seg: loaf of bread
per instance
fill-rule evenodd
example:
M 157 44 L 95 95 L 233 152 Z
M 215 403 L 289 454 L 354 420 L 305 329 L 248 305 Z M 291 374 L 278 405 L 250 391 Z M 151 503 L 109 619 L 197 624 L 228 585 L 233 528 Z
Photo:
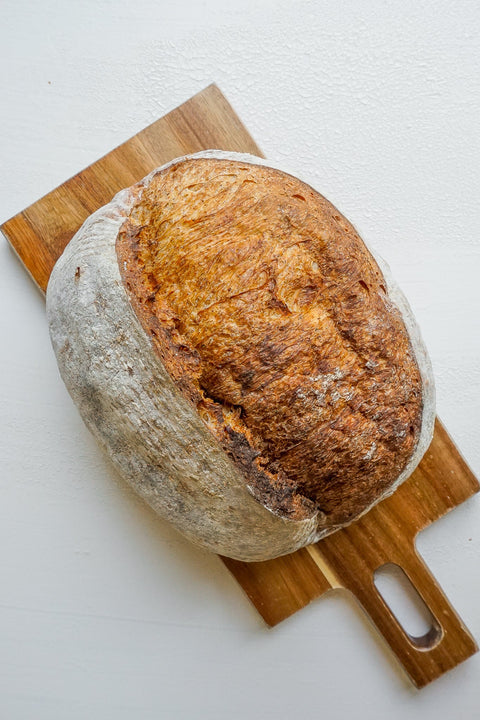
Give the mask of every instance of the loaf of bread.
M 304 182 L 257 157 L 214 150 L 179 158 L 156 170 L 91 216 L 71 241 L 54 268 L 47 290 L 47 309 L 52 341 L 62 376 L 84 420 L 128 482 L 159 513 L 195 543 L 240 560 L 258 561 L 289 553 L 348 524 L 394 490 L 414 470 L 432 439 L 434 418 L 434 388 L 429 360 L 408 304 L 379 257 L 374 257 L 352 226 L 327 200 Z

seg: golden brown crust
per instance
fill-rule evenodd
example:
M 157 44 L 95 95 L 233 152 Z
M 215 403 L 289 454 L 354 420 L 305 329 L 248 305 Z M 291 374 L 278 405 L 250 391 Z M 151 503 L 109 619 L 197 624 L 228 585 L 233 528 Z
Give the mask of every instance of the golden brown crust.
M 298 179 L 273 169 L 235 161 L 208 158 L 183 160 L 157 173 L 146 185 L 116 241 L 120 270 L 135 311 L 180 391 L 194 404 L 206 424 L 238 466 L 258 499 L 275 511 L 298 520 L 312 515 L 316 507 L 325 514 L 327 525 L 343 524 L 366 508 L 395 481 L 412 456 L 420 434 L 422 410 L 422 383 L 402 316 L 388 298 L 381 271 L 352 226 L 329 202 Z

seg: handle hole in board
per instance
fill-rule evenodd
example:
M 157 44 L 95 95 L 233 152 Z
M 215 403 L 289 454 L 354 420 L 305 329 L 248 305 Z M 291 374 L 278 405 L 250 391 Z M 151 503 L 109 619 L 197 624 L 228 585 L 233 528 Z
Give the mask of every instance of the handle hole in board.
M 437 621 L 402 568 L 394 563 L 387 563 L 377 568 L 374 574 L 374 582 L 378 591 L 413 644 L 419 649 L 430 650 L 440 641 L 442 635 L 442 629 Z

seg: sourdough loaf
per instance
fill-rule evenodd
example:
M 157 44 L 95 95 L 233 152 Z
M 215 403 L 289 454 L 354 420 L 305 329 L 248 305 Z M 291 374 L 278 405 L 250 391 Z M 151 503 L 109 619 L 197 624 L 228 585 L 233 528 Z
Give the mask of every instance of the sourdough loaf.
M 218 151 L 208 151 L 172 161 L 120 194 L 86 221 L 56 264 L 47 289 L 47 306 L 51 335 L 61 374 L 85 421 L 129 483 L 158 512 L 194 542 L 225 555 L 245 560 L 263 560 L 293 551 L 346 525 L 391 492 L 413 471 L 431 441 L 434 417 L 434 388 L 429 361 L 412 313 L 384 263 L 369 251 L 352 226 L 329 202 L 304 182 L 256 157 Z

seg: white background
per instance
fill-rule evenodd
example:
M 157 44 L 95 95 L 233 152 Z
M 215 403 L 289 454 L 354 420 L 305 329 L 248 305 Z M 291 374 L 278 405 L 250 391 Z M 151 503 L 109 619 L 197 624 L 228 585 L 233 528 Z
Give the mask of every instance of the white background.
M 2 0 L 0 34 L 0 222 L 5 220 L 212 81 L 217 82 L 267 156 L 295 167 L 337 206 L 388 261 L 414 308 L 432 357 L 437 384 L 439 414 L 475 472 L 480 473 L 479 205 L 480 7 L 478 2 L 261 1 L 225 2 L 140 1 L 84 2 Z M 415 691 L 355 605 L 346 596 L 331 594 L 269 631 L 217 558 L 187 543 L 141 504 L 116 476 L 84 428 L 60 380 L 48 338 L 43 299 L 2 238 L 0 242 L 0 336 L 1 340 L 0 427 L 0 717 L 5 720 L 98 718 L 102 720 L 267 718 L 474 719 L 480 714 L 480 658 L 479 654 L 420 692 Z M 480 504 L 475 497 L 427 530 L 419 537 L 419 549 L 467 625 L 480 639 Z

